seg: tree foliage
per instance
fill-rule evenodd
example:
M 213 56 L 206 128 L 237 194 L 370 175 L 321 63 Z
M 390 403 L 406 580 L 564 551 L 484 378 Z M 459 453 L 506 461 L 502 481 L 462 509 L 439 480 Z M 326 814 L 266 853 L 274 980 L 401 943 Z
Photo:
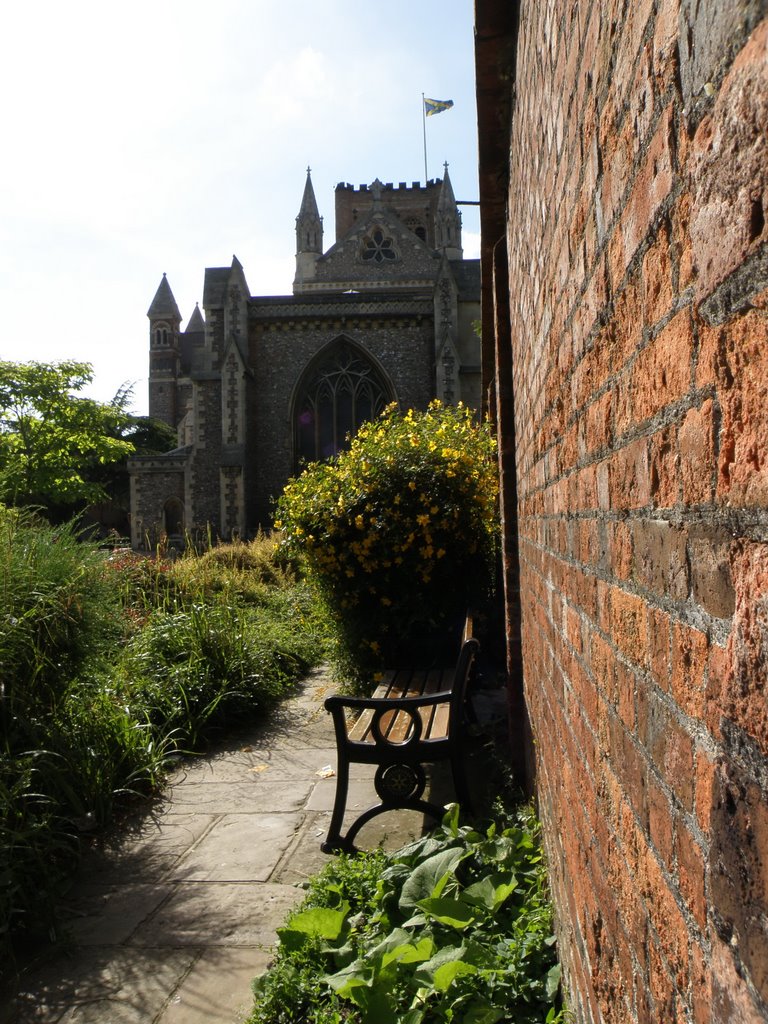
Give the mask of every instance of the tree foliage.
M 53 363 L 0 361 L 0 499 L 15 505 L 69 505 L 105 498 L 105 488 L 98 478 L 97 469 L 122 461 L 135 451 L 135 445 L 125 436 L 131 419 L 119 394 L 111 404 L 103 404 L 80 394 L 93 380 L 92 367 L 87 363 L 70 360 Z

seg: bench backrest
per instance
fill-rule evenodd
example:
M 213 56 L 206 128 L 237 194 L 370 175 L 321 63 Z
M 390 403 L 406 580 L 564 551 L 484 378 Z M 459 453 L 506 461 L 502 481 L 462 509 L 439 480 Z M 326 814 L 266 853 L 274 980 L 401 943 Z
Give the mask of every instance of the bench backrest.
M 451 694 L 451 706 L 449 720 L 449 738 L 452 742 L 458 737 L 461 731 L 465 704 L 467 697 L 467 692 L 474 665 L 479 649 L 479 642 L 472 634 L 472 619 L 469 614 L 466 619 L 459 656 L 454 673 L 453 684 Z

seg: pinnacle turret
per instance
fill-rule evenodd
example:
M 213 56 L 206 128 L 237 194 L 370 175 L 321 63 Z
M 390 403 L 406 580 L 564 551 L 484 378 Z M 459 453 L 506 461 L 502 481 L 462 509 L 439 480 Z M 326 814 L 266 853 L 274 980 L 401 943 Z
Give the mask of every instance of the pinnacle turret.
M 307 177 L 299 213 L 296 219 L 297 245 L 297 253 L 322 253 L 323 227 L 316 200 L 311 178 L 311 169 L 307 167 Z
M 315 266 L 323 251 L 323 221 L 318 209 L 311 178 L 311 170 L 308 166 L 306 181 L 300 210 L 296 220 L 296 272 L 294 282 L 294 292 L 301 290 L 305 281 L 314 279 Z
M 461 215 L 456 202 L 452 185 L 448 171 L 447 162 L 444 166 L 444 176 L 435 217 L 435 228 L 436 248 L 444 252 L 449 259 L 461 259 L 463 255 L 461 235 Z

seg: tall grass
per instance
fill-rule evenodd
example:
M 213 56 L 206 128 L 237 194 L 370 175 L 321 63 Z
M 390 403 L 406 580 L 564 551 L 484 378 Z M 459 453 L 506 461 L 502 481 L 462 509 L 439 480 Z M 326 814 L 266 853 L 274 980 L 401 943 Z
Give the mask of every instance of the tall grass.
M 264 714 L 323 653 L 323 624 L 306 589 L 290 570 L 274 560 L 275 544 L 268 538 L 170 561 L 140 557 L 128 552 L 109 553 L 79 538 L 76 525 L 54 528 L 32 514 L 0 509 L 0 877 L 0 965 L 9 963 L 18 938 L 39 939 L 55 930 L 55 898 L 72 874 L 83 836 L 110 824 L 116 809 L 129 798 L 149 793 L 161 782 L 169 757 L 178 751 L 200 750 L 215 729 Z

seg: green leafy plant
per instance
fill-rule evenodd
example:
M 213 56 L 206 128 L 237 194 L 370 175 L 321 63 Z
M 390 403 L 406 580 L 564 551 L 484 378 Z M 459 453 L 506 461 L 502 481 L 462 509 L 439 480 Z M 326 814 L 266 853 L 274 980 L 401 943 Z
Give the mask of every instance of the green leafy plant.
M 274 965 L 254 983 L 256 1002 L 249 1024 L 286 1024 L 300 1020 L 313 1024 L 338 1024 L 341 1020 L 366 1024 L 435 1024 L 441 1022 L 552 1024 L 563 1020 L 558 1004 L 560 978 L 538 826 L 530 807 L 520 810 L 508 827 L 490 826 L 484 833 L 458 824 L 458 808 L 452 807 L 439 830 L 392 855 L 377 852 L 339 859 L 311 882 L 307 900 L 278 932 L 279 944 Z
M 301 553 L 326 602 L 339 634 L 343 656 L 364 673 L 397 655 L 409 639 L 450 626 L 471 605 L 481 604 L 490 592 L 497 526 L 497 477 L 492 436 L 464 406 L 446 407 L 434 401 L 425 412 L 400 412 L 392 405 L 377 420 L 361 427 L 348 449 L 329 462 L 313 464 L 288 484 L 278 503 L 276 527 L 283 530 L 283 548 L 290 553 Z

